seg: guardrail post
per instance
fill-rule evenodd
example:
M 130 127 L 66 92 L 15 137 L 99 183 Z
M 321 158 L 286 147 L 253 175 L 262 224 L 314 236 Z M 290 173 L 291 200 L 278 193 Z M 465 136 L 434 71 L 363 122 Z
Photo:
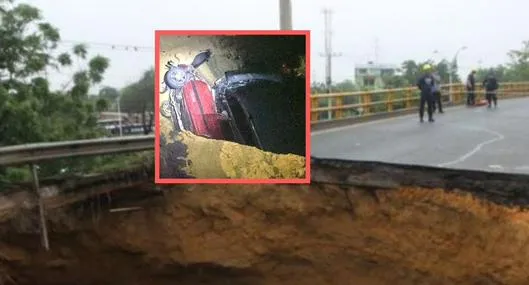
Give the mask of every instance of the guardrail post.
M 394 98 L 394 94 L 393 92 L 389 92 L 388 94 L 387 103 L 387 111 L 388 113 L 393 111 L 393 101 L 392 101 Z
M 406 91 L 406 109 L 411 109 L 412 107 L 412 90 L 411 88 L 407 90 Z
M 364 114 L 370 114 L 371 112 L 371 94 L 369 93 L 366 93 L 362 94 L 362 103 Z
M 319 99 L 317 98 L 312 98 L 311 101 L 311 109 L 320 107 L 319 106 Z M 319 121 L 319 112 L 315 111 L 317 112 L 311 112 L 311 121 L 314 122 Z
M 34 190 L 37 196 L 38 202 L 39 215 L 41 238 L 42 245 L 47 252 L 49 249 L 49 243 L 47 226 L 46 221 L 44 203 L 41 191 L 40 190 L 38 175 L 37 171 L 37 167 L 35 164 L 31 164 L 30 166 L 33 178 Z
M 335 97 L 336 107 L 340 107 L 340 109 L 336 109 L 336 119 L 340 119 L 344 117 L 343 114 L 344 113 L 342 108 L 343 106 L 343 96 L 338 96 L 340 97 Z
M 463 96 L 462 96 L 464 91 L 464 87 L 462 85 L 458 85 L 457 88 L 452 89 L 455 90 L 454 99 L 455 97 L 455 104 L 457 104 L 461 103 Z
M 332 98 L 327 97 L 326 99 L 327 105 L 327 107 L 331 107 L 333 106 L 333 102 Z M 333 118 L 333 112 L 332 110 L 328 110 L 327 113 L 327 120 L 332 120 Z

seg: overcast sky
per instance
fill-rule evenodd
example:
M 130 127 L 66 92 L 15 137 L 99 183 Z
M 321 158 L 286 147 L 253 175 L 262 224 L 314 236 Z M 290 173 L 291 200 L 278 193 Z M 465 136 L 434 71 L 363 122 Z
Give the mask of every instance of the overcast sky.
M 488 66 L 503 63 L 508 60 L 506 53 L 511 49 L 520 48 L 522 40 L 529 40 L 529 31 L 524 23 L 529 5 L 528 0 L 448 0 L 440 1 L 418 0 L 377 0 L 363 1 L 341 0 L 292 0 L 293 29 L 312 30 L 312 77 L 321 82 L 324 77 L 324 60 L 319 54 L 324 51 L 324 20 L 322 10 L 325 6 L 334 11 L 332 20 L 333 40 L 333 50 L 344 55 L 333 60 L 333 82 L 353 78 L 355 64 L 375 60 L 375 42 L 378 37 L 378 59 L 380 63 L 398 64 L 407 59 L 424 60 L 430 58 L 439 59 L 443 56 L 451 58 L 459 47 L 465 44 L 469 48 L 460 54 L 459 61 L 463 74 L 473 67 Z M 170 0 L 129 1 L 121 0 L 20 0 L 38 6 L 50 22 L 60 29 L 63 40 L 127 45 L 141 47 L 137 52 L 112 49 L 104 45 L 92 45 L 90 51 L 110 58 L 111 62 L 104 84 L 117 87 L 121 87 L 138 79 L 144 70 L 154 64 L 154 29 L 223 29 L 279 29 L 278 0 Z M 55 86 L 66 81 L 68 70 L 61 74 L 54 74 L 52 78 Z M 72 44 L 64 43 L 61 48 L 69 48 Z M 438 49 L 438 56 L 432 53 Z

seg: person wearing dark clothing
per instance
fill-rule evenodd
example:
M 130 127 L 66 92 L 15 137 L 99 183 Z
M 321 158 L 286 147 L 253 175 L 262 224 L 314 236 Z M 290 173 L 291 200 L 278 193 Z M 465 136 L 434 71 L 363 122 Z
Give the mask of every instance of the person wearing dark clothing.
M 475 75 L 476 71 L 474 70 L 473 69 L 469 75 L 468 75 L 466 84 L 467 98 L 467 105 L 470 106 L 475 105 Z
M 486 97 L 488 104 L 488 108 L 491 108 L 492 104 L 492 102 L 494 103 L 494 107 L 497 108 L 497 91 L 499 87 L 499 85 L 497 79 L 492 72 L 484 79 L 483 83 L 486 93 Z
M 439 113 L 445 113 L 443 112 L 442 103 L 441 82 L 441 78 L 438 72 L 434 72 L 433 75 L 434 79 L 433 96 L 433 112 L 435 112 L 437 108 L 439 109 Z
M 420 103 L 419 110 L 420 122 L 423 123 L 424 112 L 424 108 L 427 104 L 428 120 L 430 122 L 434 122 L 433 115 L 433 89 L 435 80 L 431 73 L 431 66 L 427 63 L 423 68 L 425 74 L 420 77 L 417 82 L 417 86 L 420 91 Z

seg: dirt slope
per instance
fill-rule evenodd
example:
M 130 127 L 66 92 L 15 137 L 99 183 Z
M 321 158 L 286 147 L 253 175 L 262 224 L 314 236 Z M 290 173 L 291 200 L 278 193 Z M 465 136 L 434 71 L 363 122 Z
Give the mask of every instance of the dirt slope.
M 177 178 L 183 174 L 198 178 L 280 179 L 306 178 L 306 162 L 304 157 L 291 154 L 279 154 L 263 151 L 257 148 L 227 141 L 213 140 L 194 135 L 190 132 L 181 132 L 172 139 L 169 134 L 161 145 L 161 178 Z
M 99 208 L 90 203 L 73 207 L 66 212 L 54 210 L 50 253 L 38 253 L 38 236 L 28 231 L 29 222 L 4 224 L 0 245 L 4 285 L 12 280 L 19 284 L 150 284 L 394 284 L 527 284 L 529 257 L 529 214 L 475 199 L 468 195 L 429 189 L 370 190 L 326 185 L 305 186 L 225 186 L 211 185 L 175 187 L 162 197 L 142 200 L 143 211 L 108 213 L 104 206 L 108 201 L 97 204 Z

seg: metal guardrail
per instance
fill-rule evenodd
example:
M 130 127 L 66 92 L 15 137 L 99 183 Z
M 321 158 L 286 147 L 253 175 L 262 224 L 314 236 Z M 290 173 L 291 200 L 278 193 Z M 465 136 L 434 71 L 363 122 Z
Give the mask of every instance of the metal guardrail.
M 34 163 L 46 160 L 50 160 L 68 157 L 81 156 L 89 156 L 93 155 L 110 154 L 148 150 L 154 148 L 154 135 L 142 136 L 132 136 L 112 138 L 91 139 L 87 140 L 67 141 L 44 143 L 38 143 L 12 146 L 0 147 L 0 166 L 5 165 L 12 165 L 30 163 Z
M 359 118 L 398 111 L 409 111 L 417 109 L 420 97 L 417 87 L 408 87 L 410 88 L 388 89 L 383 90 L 320 94 L 315 94 L 311 95 L 311 124 L 354 118 Z M 459 105 L 465 103 L 466 93 L 464 84 L 454 84 L 450 85 L 446 84 L 441 86 L 443 102 L 447 102 L 453 105 Z M 499 98 L 504 98 L 525 96 L 529 95 L 529 82 L 506 82 L 500 84 L 500 88 L 497 93 Z M 476 101 L 480 100 L 484 98 L 485 92 L 482 86 L 476 86 Z
M 35 192 L 38 200 L 39 216 L 39 221 L 41 232 L 41 238 L 42 246 L 49 251 L 49 242 L 43 197 L 40 188 L 36 163 L 43 161 L 69 157 L 111 154 L 149 150 L 154 148 L 154 135 L 147 136 L 132 136 L 113 138 L 107 138 L 84 140 L 29 144 L 4 147 L 0 147 L 0 166 L 4 166 L 22 164 L 30 164 Z

